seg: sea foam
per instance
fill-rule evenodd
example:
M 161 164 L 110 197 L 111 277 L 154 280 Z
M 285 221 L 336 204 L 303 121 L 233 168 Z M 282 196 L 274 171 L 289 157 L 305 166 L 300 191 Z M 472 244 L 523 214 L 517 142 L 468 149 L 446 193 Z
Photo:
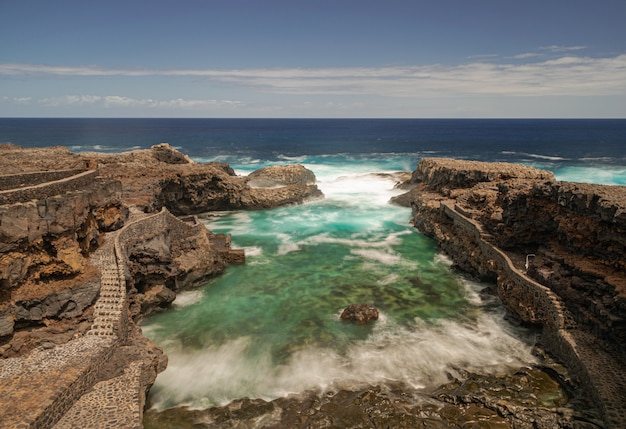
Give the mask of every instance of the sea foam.
M 428 323 L 417 319 L 412 327 L 400 327 L 390 323 L 382 323 L 366 341 L 353 343 L 344 353 L 325 348 L 310 347 L 297 351 L 283 364 L 275 366 L 269 349 L 262 353 L 251 353 L 252 337 L 240 337 L 218 346 L 213 346 L 194 352 L 181 350 L 169 353 L 170 363 L 166 371 L 159 376 L 153 397 L 155 408 L 184 404 L 199 407 L 222 405 L 234 399 L 245 396 L 269 399 L 313 389 L 321 392 L 341 388 L 353 388 L 392 381 L 403 382 L 416 388 L 422 388 L 445 383 L 450 376 L 461 377 L 458 369 L 496 374 L 512 370 L 535 361 L 529 345 L 517 339 L 502 326 L 499 316 L 482 315 L 476 320 L 463 322 L 444 320 L 437 323 Z
M 373 160 L 351 163 L 319 163 L 334 159 L 320 157 L 307 165 L 316 175 L 326 198 L 300 206 L 284 207 L 266 211 L 226 213 L 204 219 L 212 231 L 233 233 L 233 244 L 249 250 L 247 265 L 229 267 L 226 273 L 206 284 L 202 302 L 153 317 L 148 324 L 147 334 L 165 348 L 169 358 L 168 369 L 159 376 L 150 396 L 157 408 L 188 404 L 198 408 L 221 404 L 246 396 L 269 399 L 310 389 L 323 391 L 398 380 L 416 387 L 437 385 L 462 370 L 498 373 L 534 361 L 529 344 L 505 322 L 498 311 L 483 311 L 484 299 L 478 292 L 483 285 L 468 284 L 450 271 L 450 261 L 436 252 L 435 245 L 409 225 L 410 209 L 388 205 L 389 197 L 403 191 L 393 189 L 398 177 L 381 162 Z M 343 307 L 355 302 L 367 302 L 378 306 L 382 317 L 370 327 L 347 324 L 337 317 Z

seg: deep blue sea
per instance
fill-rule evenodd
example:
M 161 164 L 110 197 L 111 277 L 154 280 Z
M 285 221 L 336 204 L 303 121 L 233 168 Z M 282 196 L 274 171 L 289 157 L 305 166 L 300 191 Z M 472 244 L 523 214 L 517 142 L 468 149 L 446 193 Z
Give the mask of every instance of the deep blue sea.
M 388 205 L 389 198 L 399 193 L 391 176 L 374 174 L 413 170 L 421 157 L 432 156 L 522 163 L 552 170 L 560 180 L 626 185 L 626 120 L 456 120 L 232 119 L 0 119 L 0 141 L 26 147 L 64 145 L 74 151 L 120 152 L 168 142 L 199 162 L 226 161 L 242 176 L 264 165 L 301 163 L 313 171 L 326 198 L 301 205 L 263 211 L 212 213 L 201 218 L 211 230 L 232 234 L 234 246 L 246 249 L 247 264 L 231 267 L 199 289 L 180 293 L 170 311 L 149 318 L 142 324 L 144 333 L 164 348 L 169 358 L 168 369 L 159 376 L 151 394 L 152 406 L 161 408 L 184 404 L 203 408 L 245 396 L 269 399 L 310 389 L 326 390 L 397 381 L 421 388 L 436 385 L 464 370 L 496 375 L 533 362 L 534 332 L 508 324 L 499 301 L 479 293 L 485 286 L 455 271 L 433 242 L 409 226 L 410 209 Z M 341 322 L 339 315 L 344 306 L 357 302 L 375 305 L 382 315 L 374 325 L 356 326 Z
M 63 145 L 76 152 L 85 151 L 115 152 L 149 147 L 164 141 L 179 148 L 198 161 L 225 160 L 236 166 L 248 167 L 252 164 L 287 162 L 294 158 L 305 161 L 340 163 L 345 159 L 378 161 L 395 169 L 413 169 L 420 157 L 439 156 L 478 160 L 519 162 L 553 170 L 559 179 L 611 184 L 626 184 L 626 119 L 590 120 L 530 119 L 241 119 L 60 119 L 0 118 L 0 143 L 11 143 L 26 147 Z

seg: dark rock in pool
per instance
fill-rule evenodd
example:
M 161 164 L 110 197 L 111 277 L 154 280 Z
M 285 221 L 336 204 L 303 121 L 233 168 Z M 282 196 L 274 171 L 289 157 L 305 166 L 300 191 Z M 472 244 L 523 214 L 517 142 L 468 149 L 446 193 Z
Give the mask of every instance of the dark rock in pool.
M 378 320 L 379 316 L 379 311 L 375 307 L 364 304 L 352 304 L 343 310 L 340 316 L 342 320 L 352 321 L 361 324 L 366 324 L 372 321 Z

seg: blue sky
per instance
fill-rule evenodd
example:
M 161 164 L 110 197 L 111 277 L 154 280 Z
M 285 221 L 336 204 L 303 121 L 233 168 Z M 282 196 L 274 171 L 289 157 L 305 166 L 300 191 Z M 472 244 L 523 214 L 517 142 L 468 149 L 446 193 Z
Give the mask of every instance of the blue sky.
M 0 0 L 0 117 L 421 117 L 626 117 L 626 0 L 524 0 L 384 0 L 306 0 L 180 0 L 72 1 Z

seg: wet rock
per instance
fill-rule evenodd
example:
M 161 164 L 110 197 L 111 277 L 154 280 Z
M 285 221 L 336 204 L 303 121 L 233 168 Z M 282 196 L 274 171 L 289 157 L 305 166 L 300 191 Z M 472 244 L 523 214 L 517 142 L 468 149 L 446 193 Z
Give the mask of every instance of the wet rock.
M 359 324 L 366 324 L 373 321 L 378 320 L 379 316 L 379 311 L 374 306 L 370 306 L 365 304 L 353 304 L 344 309 L 340 316 L 342 320 L 350 321 L 355 322 Z
M 250 173 L 247 177 L 249 186 L 254 187 L 275 187 L 293 185 L 311 185 L 316 183 L 316 177 L 312 171 L 299 164 L 294 165 L 280 166 L 271 166 L 262 168 Z
M 595 413 L 585 411 L 588 405 L 571 400 L 555 380 L 539 368 L 522 368 L 518 373 L 510 375 L 490 376 L 467 374 L 467 378 L 449 383 L 429 394 L 400 383 L 393 383 L 327 392 L 307 392 L 266 402 L 260 399 L 238 399 L 222 407 L 214 407 L 203 410 L 190 410 L 184 406 L 162 411 L 148 410 L 145 415 L 144 424 L 146 429 L 159 428 L 262 428 L 266 429 L 299 428 L 316 429 L 329 428 L 411 428 L 424 427 L 434 429 L 464 428 L 521 429 L 600 429 Z

